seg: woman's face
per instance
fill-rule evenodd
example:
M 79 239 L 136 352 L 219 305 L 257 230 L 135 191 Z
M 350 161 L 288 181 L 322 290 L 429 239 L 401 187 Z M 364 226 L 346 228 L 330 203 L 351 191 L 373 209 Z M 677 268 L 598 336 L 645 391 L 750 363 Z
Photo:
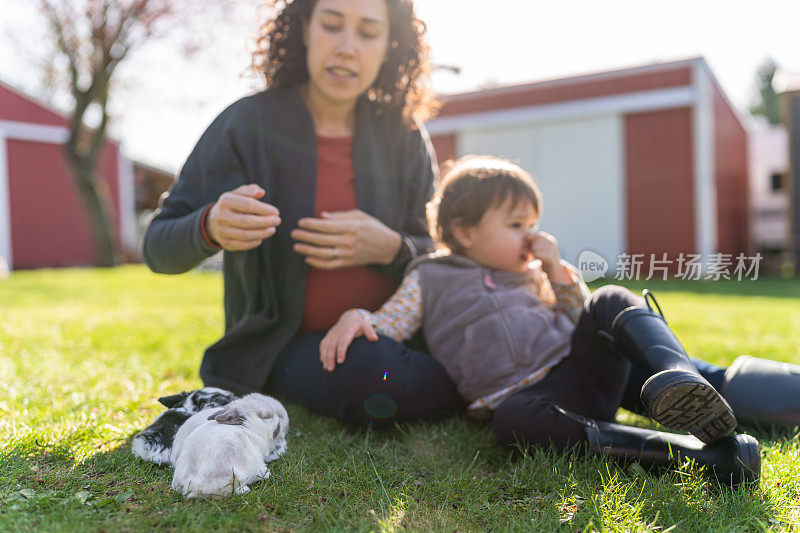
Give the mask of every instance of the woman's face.
M 304 29 L 304 39 L 307 49 L 307 62 L 309 73 L 309 90 L 314 92 L 316 97 L 333 104 L 353 104 L 373 84 L 386 57 L 389 43 L 389 18 L 385 0 L 319 0 L 313 10 L 309 21 Z

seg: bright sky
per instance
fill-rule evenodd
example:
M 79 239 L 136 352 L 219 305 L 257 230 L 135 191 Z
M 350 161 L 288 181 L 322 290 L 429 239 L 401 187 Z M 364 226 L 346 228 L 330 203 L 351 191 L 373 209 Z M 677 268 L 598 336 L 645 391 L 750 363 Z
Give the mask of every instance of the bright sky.
M 635 0 L 416 0 L 416 11 L 427 24 L 434 62 L 462 67 L 460 76 L 443 70 L 434 76 L 434 89 L 444 93 L 471 90 L 490 84 L 520 83 L 704 55 L 731 100 L 744 114 L 753 93 L 755 69 L 766 57 L 772 56 L 786 71 L 800 73 L 800 1 L 796 0 L 673 0 L 660 2 Z M 176 50 L 176 42 L 164 41 L 141 50 L 121 74 L 121 90 L 113 111 L 120 117 L 112 132 L 121 141 L 128 156 L 174 171 L 178 170 L 201 133 L 217 113 L 234 100 L 253 91 L 253 82 L 242 75 L 249 63 L 247 45 L 259 23 L 258 9 L 244 8 L 232 15 L 232 22 L 220 30 L 209 20 L 203 42 L 211 43 L 205 52 L 188 59 Z M 0 0 L 0 78 L 32 91 L 39 79 L 34 62 L 43 34 L 30 1 Z

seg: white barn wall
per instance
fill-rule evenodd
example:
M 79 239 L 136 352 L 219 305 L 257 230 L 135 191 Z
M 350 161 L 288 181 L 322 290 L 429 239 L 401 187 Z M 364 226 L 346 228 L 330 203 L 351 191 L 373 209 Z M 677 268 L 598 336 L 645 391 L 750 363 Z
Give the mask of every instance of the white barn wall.
M 621 116 L 611 115 L 581 119 L 494 128 L 463 130 L 458 133 L 459 155 L 474 154 L 488 154 L 506 157 L 517 162 L 534 175 L 544 197 L 544 209 L 540 223 L 543 230 L 553 234 L 558 239 L 563 259 L 575 264 L 582 250 L 590 249 L 602 255 L 609 263 L 610 271 L 614 270 L 617 256 L 625 251 L 627 242 L 626 225 L 624 162 L 624 124 Z
M 718 251 L 717 211 L 714 157 L 715 153 L 713 93 L 713 81 L 707 73 L 703 64 L 698 62 L 694 69 L 694 82 L 696 97 L 693 113 L 694 159 L 695 208 L 696 225 L 695 234 L 697 252 L 705 257 Z
M 137 250 L 137 244 L 135 202 L 135 190 L 133 162 L 123 155 L 122 146 L 118 152 L 118 173 L 117 173 L 119 193 L 120 229 L 121 242 L 130 250 Z

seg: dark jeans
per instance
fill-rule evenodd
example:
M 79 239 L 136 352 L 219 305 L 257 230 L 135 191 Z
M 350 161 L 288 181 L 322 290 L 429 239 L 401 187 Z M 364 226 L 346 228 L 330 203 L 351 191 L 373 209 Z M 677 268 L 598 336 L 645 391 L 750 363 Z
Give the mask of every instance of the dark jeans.
M 631 364 L 611 349 L 607 340 L 599 335 L 598 331 L 610 332 L 613 319 L 628 306 L 644 306 L 644 300 L 626 289 L 616 286 L 604 286 L 593 293 L 586 302 L 573 336 L 570 355 L 551 370 L 544 379 L 509 396 L 497 408 L 492 419 L 492 425 L 499 443 L 509 445 L 519 442 L 527 444 L 551 445 L 562 449 L 572 444 L 587 442 L 584 425 L 560 413 L 554 406 L 598 420 L 612 421 L 621 403 Z
M 356 338 L 348 349 L 345 364 L 337 365 L 334 372 L 324 371 L 319 356 L 319 345 L 326 332 L 316 332 L 298 336 L 287 345 L 278 358 L 264 391 L 323 415 L 335 417 L 346 423 L 383 428 L 395 422 L 440 418 L 464 410 L 464 405 L 455 386 L 440 363 L 429 355 L 382 336 L 374 343 L 363 338 Z

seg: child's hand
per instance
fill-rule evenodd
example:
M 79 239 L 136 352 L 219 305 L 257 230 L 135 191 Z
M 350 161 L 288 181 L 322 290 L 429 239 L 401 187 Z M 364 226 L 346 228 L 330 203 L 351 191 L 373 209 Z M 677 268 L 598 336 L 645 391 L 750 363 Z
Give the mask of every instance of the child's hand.
M 561 264 L 561 257 L 556 238 L 548 233 L 541 231 L 537 231 L 530 234 L 530 249 L 535 259 L 539 259 L 542 263 L 542 268 L 552 282 L 570 282 L 570 280 Z
M 378 341 L 378 336 L 371 325 L 356 310 L 349 310 L 344 313 L 333 327 L 327 333 L 320 344 L 320 359 L 325 370 L 332 372 L 337 364 L 344 364 L 347 349 L 354 338 L 364 335 L 368 339 L 374 342 Z

